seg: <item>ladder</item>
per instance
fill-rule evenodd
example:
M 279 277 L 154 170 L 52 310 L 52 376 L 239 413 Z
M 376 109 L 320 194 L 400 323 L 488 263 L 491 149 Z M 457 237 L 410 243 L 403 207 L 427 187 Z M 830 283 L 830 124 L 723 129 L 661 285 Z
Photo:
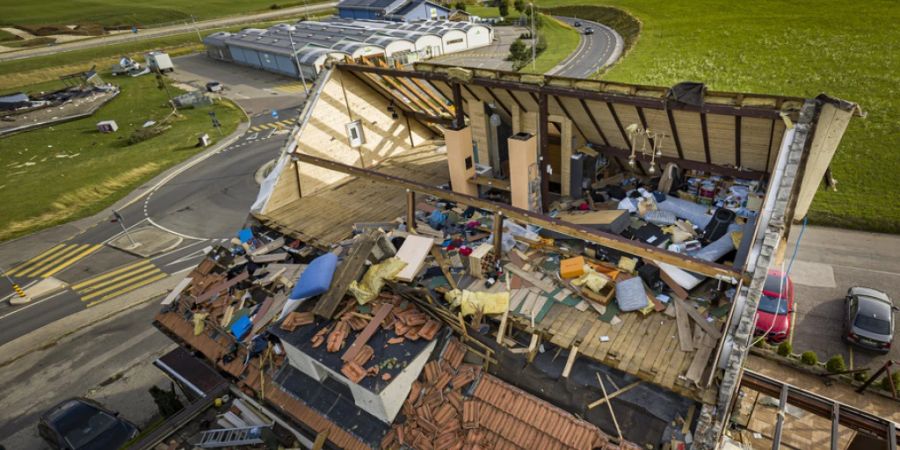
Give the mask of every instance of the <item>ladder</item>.
M 264 426 L 250 426 L 248 427 L 208 430 L 201 433 L 197 446 L 203 448 L 215 448 L 231 446 L 237 446 L 259 444 L 264 442 L 261 438 L 261 432 Z

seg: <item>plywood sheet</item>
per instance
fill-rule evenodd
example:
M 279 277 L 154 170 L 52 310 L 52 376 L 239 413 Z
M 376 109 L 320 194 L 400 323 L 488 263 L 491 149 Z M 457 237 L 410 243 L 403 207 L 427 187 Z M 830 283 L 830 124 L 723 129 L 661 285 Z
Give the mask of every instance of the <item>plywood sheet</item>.
M 426 257 L 434 244 L 433 238 L 415 235 L 408 235 L 396 255 L 397 258 L 407 263 L 407 266 L 397 275 L 397 279 L 404 282 L 411 282 L 422 268 Z

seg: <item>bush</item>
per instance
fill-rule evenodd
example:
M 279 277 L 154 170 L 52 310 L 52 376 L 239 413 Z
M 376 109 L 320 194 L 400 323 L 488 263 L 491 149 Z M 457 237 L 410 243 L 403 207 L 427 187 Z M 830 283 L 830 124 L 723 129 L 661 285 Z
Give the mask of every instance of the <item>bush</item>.
M 889 392 L 891 391 L 891 378 L 893 378 L 893 383 L 895 388 L 900 392 L 900 371 L 895 371 L 890 377 L 886 374 L 881 380 L 881 385 L 883 389 Z
M 281 9 L 281 6 L 277 4 L 271 4 L 269 7 L 270 10 L 277 10 Z
M 766 344 L 765 339 L 756 339 L 753 345 L 756 347 L 761 348 L 765 348 L 766 346 Z
M 785 341 L 778 345 L 777 350 L 777 354 L 781 356 L 785 357 L 789 356 L 792 352 L 792 344 L 789 342 Z
M 864 370 L 864 371 L 854 373 L 854 379 L 859 382 L 865 382 L 868 378 L 869 377 L 868 370 Z
M 500 16 L 505 18 L 505 17 L 509 15 L 509 5 L 508 0 L 499 0 L 498 8 L 499 14 Z
M 842 355 L 833 355 L 826 363 L 826 367 L 827 371 L 831 373 L 842 372 L 846 370 L 846 365 L 844 359 Z
M 816 353 L 812 351 L 806 351 L 801 354 L 801 363 L 812 366 L 818 363 L 818 361 Z
M 460 0 L 455 3 L 454 8 L 461 11 L 465 11 L 466 9 L 466 4 L 464 1 Z
M 146 128 L 140 128 L 131 133 L 126 142 L 126 145 L 134 145 L 160 135 L 169 128 L 158 125 Z

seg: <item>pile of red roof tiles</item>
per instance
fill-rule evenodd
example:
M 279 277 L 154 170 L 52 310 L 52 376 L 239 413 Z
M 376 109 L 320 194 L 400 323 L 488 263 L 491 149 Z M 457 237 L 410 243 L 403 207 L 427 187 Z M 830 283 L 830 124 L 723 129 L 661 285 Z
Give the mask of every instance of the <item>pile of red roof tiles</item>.
M 403 444 L 421 450 L 472 449 L 639 449 L 633 443 L 618 445 L 593 424 L 575 417 L 569 413 L 481 371 L 481 367 L 462 363 L 466 348 L 455 338 L 451 338 L 441 358 L 426 363 L 420 380 L 414 383 L 402 411 L 406 418 L 404 423 L 396 425 L 384 438 L 381 448 L 395 448 Z M 477 383 L 471 395 L 466 394 L 466 389 L 472 382 Z

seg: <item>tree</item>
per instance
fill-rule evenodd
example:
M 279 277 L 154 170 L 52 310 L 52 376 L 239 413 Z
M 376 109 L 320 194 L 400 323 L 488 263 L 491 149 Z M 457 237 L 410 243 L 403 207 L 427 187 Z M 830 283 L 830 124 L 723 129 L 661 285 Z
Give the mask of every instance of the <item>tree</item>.
M 498 4 L 498 8 L 500 16 L 504 17 L 504 18 L 509 15 L 509 4 L 508 0 L 499 0 Z
M 458 10 L 465 11 L 466 9 L 466 4 L 463 0 L 459 0 L 455 3 L 454 8 Z
M 525 10 L 526 6 L 526 4 L 525 0 L 515 0 L 513 5 L 515 10 L 521 13 Z

